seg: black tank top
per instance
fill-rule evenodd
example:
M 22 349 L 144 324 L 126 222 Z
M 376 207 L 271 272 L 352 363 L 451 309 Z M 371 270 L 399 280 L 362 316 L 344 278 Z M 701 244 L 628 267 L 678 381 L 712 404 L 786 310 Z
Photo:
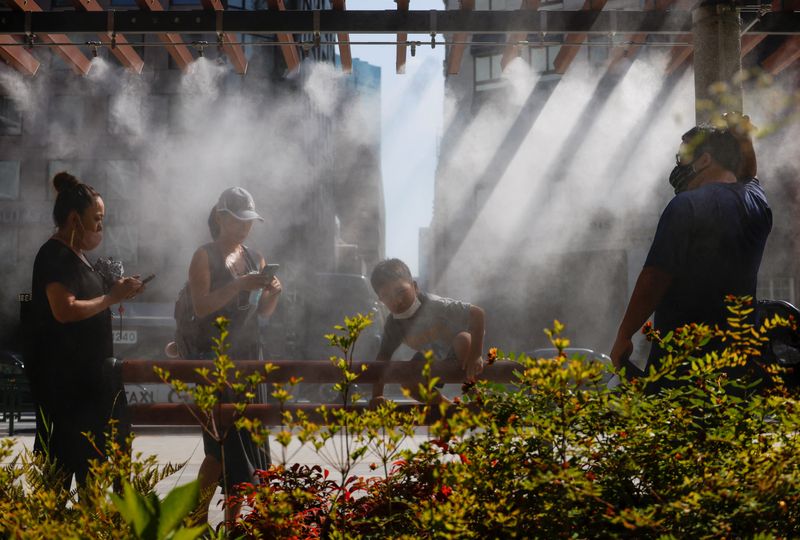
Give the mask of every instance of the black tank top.
M 232 359 L 242 360 L 259 358 L 259 344 L 257 306 L 249 304 L 250 291 L 242 291 L 222 308 L 207 316 L 203 322 L 203 326 L 209 328 L 209 333 L 203 345 L 203 351 L 204 355 L 212 353 L 212 337 L 218 337 L 218 332 L 212 322 L 219 316 L 224 316 L 230 321 L 228 327 L 229 335 L 227 341 L 229 345 L 227 352 Z M 234 281 L 235 277 L 225 264 L 225 260 L 216 243 L 212 242 L 201 247 L 206 251 L 209 263 L 210 279 L 210 291 L 216 290 Z M 259 270 L 256 259 L 250 251 L 243 245 L 247 273 Z

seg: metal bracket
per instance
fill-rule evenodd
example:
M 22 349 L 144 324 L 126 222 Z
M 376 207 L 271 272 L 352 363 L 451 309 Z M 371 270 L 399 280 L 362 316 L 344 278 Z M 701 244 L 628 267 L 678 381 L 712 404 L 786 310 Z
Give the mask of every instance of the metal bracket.
M 431 39 L 430 44 L 432 49 L 435 49 L 436 42 L 435 39 L 437 31 L 437 10 L 430 10 L 430 26 L 431 34 L 430 32 Z
M 618 29 L 617 22 L 617 13 L 614 9 L 609 11 L 610 24 L 610 28 L 609 37 L 610 41 L 613 41 L 613 37 L 616 35 L 617 27 Z
M 540 37 L 540 42 L 544 42 L 547 34 L 546 30 L 547 26 L 547 10 L 539 10 L 540 33 L 539 31 Z
M 116 47 L 116 35 L 114 15 L 114 10 L 108 10 L 107 15 L 107 27 L 108 33 L 111 38 L 111 43 L 110 47 L 113 51 Z
M 24 24 L 25 38 L 26 48 L 30 50 L 33 46 L 33 44 L 35 37 L 31 30 L 31 11 L 24 11 Z
M 320 28 L 320 20 L 321 14 L 320 10 L 313 10 L 313 46 L 318 49 L 319 49 L 321 43 Z

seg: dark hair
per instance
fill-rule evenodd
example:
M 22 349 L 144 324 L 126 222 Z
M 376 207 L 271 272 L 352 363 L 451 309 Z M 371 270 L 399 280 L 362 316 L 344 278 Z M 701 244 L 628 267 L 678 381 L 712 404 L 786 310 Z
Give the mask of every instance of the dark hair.
M 701 125 L 693 128 L 683 135 L 682 140 L 691 148 L 693 159 L 699 158 L 705 151 L 722 167 L 736 174 L 738 173 L 742 160 L 740 145 L 735 136 L 727 128 L 721 129 L 705 125 Z
M 405 280 L 409 282 L 413 282 L 413 278 L 407 265 L 402 260 L 395 258 L 380 261 L 374 268 L 370 277 L 371 285 L 376 293 L 387 284 L 397 280 Z
M 208 218 L 208 226 L 209 230 L 212 240 L 216 240 L 219 236 L 221 232 L 221 228 L 216 218 L 217 210 L 215 204 L 212 208 Z
M 53 219 L 57 227 L 61 228 L 66 225 L 68 217 L 73 210 L 79 215 L 82 215 L 84 211 L 95 203 L 95 199 L 100 196 L 98 192 L 90 186 L 81 182 L 74 176 L 66 172 L 58 172 L 53 179 L 53 185 L 57 192 L 57 195 L 53 210 Z

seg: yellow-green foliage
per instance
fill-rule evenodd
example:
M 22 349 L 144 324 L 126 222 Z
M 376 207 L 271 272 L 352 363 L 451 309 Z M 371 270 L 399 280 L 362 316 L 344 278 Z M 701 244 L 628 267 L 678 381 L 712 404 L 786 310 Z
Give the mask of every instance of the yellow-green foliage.
M 781 384 L 779 369 L 759 365 L 760 351 L 770 329 L 795 323 L 775 317 L 756 329 L 749 323 L 750 300 L 729 298 L 730 320 L 725 329 L 693 324 L 662 336 L 646 328 L 647 337 L 666 350 L 665 366 L 612 391 L 607 389 L 608 366 L 565 355 L 564 326 L 557 322 L 546 332 L 558 353 L 554 359 L 507 355 L 492 348 L 488 357 L 510 359 L 520 364 L 511 386 L 480 382 L 452 406 L 441 406 L 442 418 L 430 425 L 428 440 L 415 450 L 400 450 L 434 411 L 429 402 L 404 413 L 392 402 L 369 411 L 354 410 L 348 391 L 361 374 L 351 371 L 353 345 L 369 320 L 360 316 L 349 319 L 329 339 L 342 353 L 331 360 L 341 369 L 342 408 L 320 408 L 325 425 L 314 424 L 302 413 L 283 415 L 284 423 L 273 435 L 285 451 L 293 440 L 317 450 L 322 467 L 291 464 L 286 452 L 280 464 L 259 473 L 259 483 L 242 485 L 231 502 L 242 503 L 247 513 L 226 529 L 232 537 L 267 538 L 789 538 L 800 537 L 800 443 L 796 434 L 800 420 L 798 398 Z M 85 499 L 57 490 L 45 466 L 26 454 L 0 472 L 0 537 L 123 538 L 132 536 L 161 538 L 157 517 L 167 504 L 147 494 L 156 479 L 152 463 L 140 464 L 112 451 L 116 459 L 97 465 Z M 215 391 L 240 390 L 246 404 L 248 383 L 240 387 L 222 348 L 214 371 L 207 380 L 215 390 L 195 390 L 213 408 Z M 128 527 L 107 495 L 115 481 L 129 480 L 125 499 L 116 500 L 129 522 L 136 523 L 129 505 L 139 506 L 139 526 Z M 429 356 L 418 394 L 432 401 L 436 379 L 431 376 Z M 353 466 L 367 459 L 376 476 L 352 476 Z M 275 387 L 274 394 L 283 405 L 297 380 Z M 171 517 L 163 527 L 186 534 L 188 521 Z M 707 353 L 701 348 L 713 339 L 725 344 L 722 352 Z M 668 389 L 652 395 L 653 383 L 669 380 Z M 0 449 L 8 457 L 7 442 Z
M 0 469 L 0 538 L 31 539 L 70 539 L 75 538 L 120 539 L 137 538 L 109 497 L 114 487 L 125 483 L 130 491 L 145 497 L 155 497 L 154 488 L 159 481 L 179 470 L 183 465 L 158 466 L 155 456 L 142 457 L 140 453 L 131 455 L 124 446 L 114 440 L 115 427 L 112 422 L 105 450 L 109 460 L 93 460 L 85 487 L 79 491 L 63 489 L 63 474 L 43 455 L 25 451 L 13 456 L 13 441 L 9 439 L 0 440 L 0 462 L 11 460 L 10 464 Z M 169 530 L 174 533 L 181 528 L 179 524 Z
M 333 482 L 322 471 L 301 467 L 279 467 L 264 475 L 265 486 L 253 487 L 241 500 L 251 501 L 257 510 L 239 522 L 237 531 L 252 537 L 407 538 L 646 538 L 797 537 L 800 532 L 800 446 L 795 435 L 800 418 L 797 400 L 775 380 L 763 385 L 763 378 L 775 376 L 757 368 L 759 352 L 769 328 L 790 323 L 775 317 L 757 329 L 748 323 L 749 299 L 730 299 L 730 324 L 725 328 L 691 325 L 662 337 L 648 330 L 649 336 L 668 351 L 666 368 L 609 392 L 604 383 L 609 367 L 580 358 L 564 358 L 563 325 L 557 322 L 547 333 L 559 353 L 556 358 L 535 358 L 492 352 L 492 356 L 511 358 L 520 364 L 513 387 L 481 382 L 430 428 L 431 438 L 417 450 L 397 453 L 395 445 L 421 423 L 420 414 L 399 414 L 392 404 L 347 419 L 354 449 L 379 447 L 390 458 L 369 467 L 387 475 Z M 670 377 L 673 388 L 654 396 L 643 391 L 653 382 Z M 700 348 L 714 338 L 725 343 L 725 352 L 706 354 Z M 305 440 L 317 441 L 308 425 Z M 328 422 L 343 422 L 343 417 L 330 416 Z M 363 455 L 353 451 L 348 459 L 358 460 Z M 337 426 L 324 428 L 327 435 Z

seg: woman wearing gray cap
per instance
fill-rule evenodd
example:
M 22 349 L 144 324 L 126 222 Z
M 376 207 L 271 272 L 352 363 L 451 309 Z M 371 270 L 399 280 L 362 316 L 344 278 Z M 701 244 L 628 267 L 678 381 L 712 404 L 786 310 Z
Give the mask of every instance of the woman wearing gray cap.
M 241 187 L 231 187 L 221 194 L 208 219 L 208 225 L 213 241 L 198 248 L 193 257 L 189 271 L 189 288 L 195 315 L 204 328 L 210 329 L 197 345 L 201 357 L 213 358 L 213 320 L 222 315 L 230 321 L 227 354 L 233 359 L 259 359 L 258 315 L 267 316 L 275 312 L 282 283 L 275 277 L 259 273 L 265 266 L 265 260 L 260 254 L 247 248 L 243 243 L 247 237 L 255 220 L 264 221 L 256 211 L 252 195 Z M 226 493 L 237 483 L 253 481 L 253 470 L 268 468 L 270 460 L 269 449 L 255 446 L 246 431 L 231 430 L 224 442 Z M 199 472 L 201 493 L 209 493 L 222 476 L 222 455 L 220 444 L 204 430 L 203 434 L 205 458 Z M 234 519 L 239 509 L 226 508 L 226 519 Z M 262 292 L 253 296 L 252 291 Z

